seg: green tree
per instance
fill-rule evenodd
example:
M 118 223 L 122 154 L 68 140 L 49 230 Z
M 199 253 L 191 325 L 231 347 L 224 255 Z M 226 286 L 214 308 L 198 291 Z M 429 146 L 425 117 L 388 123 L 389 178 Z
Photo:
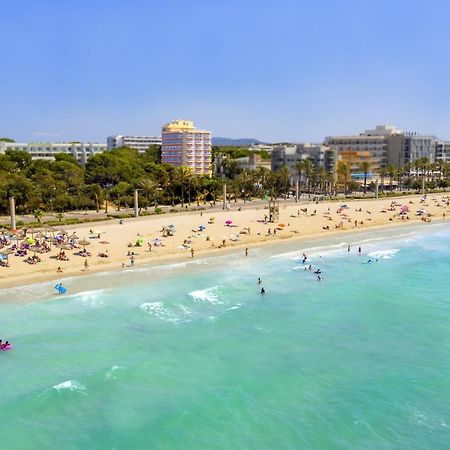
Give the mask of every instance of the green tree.
M 34 209 L 33 215 L 40 225 L 44 212 L 40 209 L 36 209 L 35 211 Z
M 182 166 L 178 166 L 180 167 L 176 167 L 174 174 L 174 181 L 176 185 L 180 187 L 181 193 L 181 204 L 184 208 L 185 196 L 185 192 L 186 186 L 190 180 L 193 174 L 191 167 Z
M 368 161 L 363 161 L 360 165 L 360 167 L 364 174 L 364 184 L 363 186 L 365 196 L 367 192 L 367 179 L 369 171 L 370 171 L 371 165 Z

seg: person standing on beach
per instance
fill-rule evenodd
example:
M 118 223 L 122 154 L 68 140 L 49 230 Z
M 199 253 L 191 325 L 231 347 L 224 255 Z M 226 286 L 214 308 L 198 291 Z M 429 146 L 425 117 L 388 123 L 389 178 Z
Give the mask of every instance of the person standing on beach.
M 359 255 L 361 255 L 361 250 L 362 252 L 361 246 L 359 246 L 358 251 Z
M 191 248 L 191 258 L 194 258 L 194 250 L 195 249 Z
M 132 267 L 133 267 L 135 263 L 135 259 L 134 255 L 131 255 L 130 262 Z
M 89 270 L 89 265 L 87 259 L 86 259 L 84 263 L 84 270 L 86 270 L 84 271 Z
M 248 248 L 245 248 L 245 256 L 248 256 Z
M 348 247 L 347 251 L 350 252 L 351 251 L 351 247 L 349 244 Z

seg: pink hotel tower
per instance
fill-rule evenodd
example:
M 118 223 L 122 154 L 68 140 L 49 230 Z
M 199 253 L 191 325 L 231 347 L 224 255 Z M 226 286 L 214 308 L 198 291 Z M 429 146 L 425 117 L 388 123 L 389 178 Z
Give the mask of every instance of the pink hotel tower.
M 175 166 L 183 166 L 190 167 L 196 175 L 211 175 L 211 133 L 207 131 L 195 129 L 193 121 L 176 120 L 167 124 L 162 127 L 162 161 Z

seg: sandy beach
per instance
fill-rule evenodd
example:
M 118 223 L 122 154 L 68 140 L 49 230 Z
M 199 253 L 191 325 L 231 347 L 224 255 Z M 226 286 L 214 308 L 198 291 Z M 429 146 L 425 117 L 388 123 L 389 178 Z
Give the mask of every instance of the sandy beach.
M 34 255 L 29 251 L 25 257 L 9 255 L 9 267 L 0 267 L 0 288 L 6 288 L 43 281 L 54 280 L 67 276 L 78 276 L 106 270 L 123 270 L 157 261 L 196 258 L 207 254 L 224 252 L 230 249 L 242 248 L 242 258 L 251 253 L 252 247 L 285 239 L 299 239 L 327 237 L 337 233 L 346 233 L 350 245 L 358 245 L 358 231 L 371 227 L 398 226 L 417 222 L 427 226 L 430 222 L 443 221 L 450 212 L 447 195 L 428 195 L 424 202 L 419 194 L 405 197 L 337 202 L 304 203 L 280 205 L 279 218 L 275 223 L 267 222 L 269 211 L 262 206 L 239 210 L 239 206 L 232 205 L 230 210 L 211 213 L 207 211 L 179 214 L 148 216 L 140 218 L 91 223 L 64 227 L 63 229 L 69 236 L 75 233 L 78 238 L 72 242 L 79 243 L 72 249 L 64 250 L 68 261 L 56 259 L 61 250 L 52 245 L 50 252 L 38 253 L 41 262 L 28 265 L 25 258 Z M 84 249 L 79 241 L 90 242 L 85 247 L 90 256 L 82 256 L 78 253 Z M 0 253 L 17 241 L 13 240 L 10 245 L 4 245 Z M 56 235 L 58 228 L 47 235 Z M 417 210 L 422 210 L 424 214 L 418 215 Z

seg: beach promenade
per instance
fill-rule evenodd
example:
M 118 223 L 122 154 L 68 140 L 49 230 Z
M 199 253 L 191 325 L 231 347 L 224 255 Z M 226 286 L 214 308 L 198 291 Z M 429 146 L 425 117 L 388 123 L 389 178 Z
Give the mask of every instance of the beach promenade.
M 57 280 L 67 276 L 77 276 L 107 270 L 131 270 L 135 267 L 158 261 L 194 258 L 208 254 L 223 253 L 231 249 L 242 249 L 242 258 L 251 253 L 252 247 L 285 239 L 320 238 L 343 232 L 350 245 L 358 245 L 358 231 L 373 227 L 399 226 L 419 222 L 425 226 L 429 223 L 446 220 L 446 215 L 450 217 L 449 197 L 443 194 L 427 195 L 425 200 L 419 195 L 395 198 L 300 204 L 280 204 L 279 217 L 275 223 L 268 222 L 269 210 L 260 204 L 254 208 L 241 209 L 233 204 L 230 210 L 209 212 L 209 211 L 150 216 L 140 218 L 81 224 L 48 230 L 41 228 L 41 234 L 33 237 L 37 244 L 45 242 L 50 251 L 34 252 L 30 247 L 36 249 L 36 245 L 27 245 L 24 239 L 7 239 L 8 233 L 4 232 L 1 253 L 9 253 L 7 260 L 10 267 L 0 267 L 0 289 L 49 280 Z M 26 263 L 35 254 L 41 260 L 35 264 Z M 16 255 L 21 246 L 27 248 L 26 254 Z

